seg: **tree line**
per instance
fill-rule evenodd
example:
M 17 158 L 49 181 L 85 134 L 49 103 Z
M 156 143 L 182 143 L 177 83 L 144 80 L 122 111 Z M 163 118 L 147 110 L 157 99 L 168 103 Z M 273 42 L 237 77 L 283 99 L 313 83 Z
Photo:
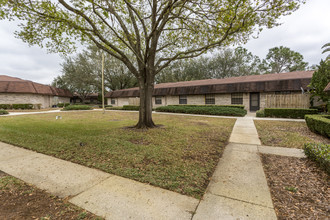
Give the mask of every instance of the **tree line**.
M 216 78 L 222 78 L 273 73 L 277 73 L 308 70 L 316 67 L 309 67 L 300 53 L 294 51 L 287 47 L 281 46 L 269 49 L 265 59 L 261 60 L 258 56 L 254 55 L 245 48 L 241 47 L 233 48 L 225 48 L 211 54 L 192 59 L 184 59 L 174 62 L 158 74 L 155 79 L 155 83 L 186 81 Z M 54 79 L 52 85 L 60 88 L 69 89 L 71 92 L 76 93 L 84 100 L 89 93 L 101 91 L 101 71 L 102 53 L 96 46 L 90 46 L 87 49 L 73 57 L 66 57 L 61 65 L 62 67 L 62 74 Z M 130 72 L 128 68 L 121 62 L 106 54 L 104 66 L 105 86 L 108 91 L 134 87 L 138 85 L 137 79 Z

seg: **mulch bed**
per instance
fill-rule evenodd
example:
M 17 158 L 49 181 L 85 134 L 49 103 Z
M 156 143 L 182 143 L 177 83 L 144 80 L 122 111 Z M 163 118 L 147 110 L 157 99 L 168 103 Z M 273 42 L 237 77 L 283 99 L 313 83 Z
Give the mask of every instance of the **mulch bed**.
M 261 155 L 261 157 L 271 194 L 273 202 L 278 219 L 329 219 L 330 213 L 330 187 L 330 176 L 313 162 L 306 158 L 302 158 L 286 157 L 274 155 Z
M 52 219 L 102 219 L 89 212 L 74 205 L 66 201 L 34 187 L 8 175 L 0 171 L 0 219 L 11 219 L 15 220 L 28 219 L 41 219 L 45 220 Z

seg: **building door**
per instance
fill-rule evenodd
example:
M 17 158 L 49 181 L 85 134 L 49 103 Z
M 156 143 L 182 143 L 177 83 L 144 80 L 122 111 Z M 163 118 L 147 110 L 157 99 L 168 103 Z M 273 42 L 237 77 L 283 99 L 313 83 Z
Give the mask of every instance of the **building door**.
M 258 93 L 250 93 L 250 111 L 256 111 L 260 109 L 260 94 Z

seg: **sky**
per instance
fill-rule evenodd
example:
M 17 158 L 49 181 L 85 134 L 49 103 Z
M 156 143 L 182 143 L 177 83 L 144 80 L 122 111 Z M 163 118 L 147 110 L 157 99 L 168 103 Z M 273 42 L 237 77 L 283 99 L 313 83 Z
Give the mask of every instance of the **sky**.
M 249 51 L 263 59 L 267 54 L 269 49 L 278 46 L 284 46 L 289 48 L 302 54 L 309 65 L 318 64 L 320 60 L 325 58 L 327 54 L 322 54 L 322 46 L 326 43 L 330 43 L 330 0 L 307 0 L 307 3 L 301 6 L 297 11 L 290 15 L 280 18 L 280 26 L 262 31 L 257 39 L 251 38 L 248 43 L 242 46 L 248 49 Z M 61 74 L 61 64 L 63 60 L 59 54 L 51 54 L 47 53 L 46 49 L 35 46 L 29 46 L 21 40 L 14 37 L 14 31 L 18 29 L 17 23 L 8 21 L 0 20 L 0 75 L 7 75 L 45 84 L 50 84 L 55 77 Z

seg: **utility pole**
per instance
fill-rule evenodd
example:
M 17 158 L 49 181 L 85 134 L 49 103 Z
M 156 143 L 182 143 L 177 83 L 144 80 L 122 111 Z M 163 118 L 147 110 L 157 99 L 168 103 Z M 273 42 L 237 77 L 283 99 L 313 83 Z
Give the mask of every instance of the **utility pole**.
M 104 54 L 102 51 L 102 102 L 103 114 L 105 113 L 105 109 L 104 96 Z

